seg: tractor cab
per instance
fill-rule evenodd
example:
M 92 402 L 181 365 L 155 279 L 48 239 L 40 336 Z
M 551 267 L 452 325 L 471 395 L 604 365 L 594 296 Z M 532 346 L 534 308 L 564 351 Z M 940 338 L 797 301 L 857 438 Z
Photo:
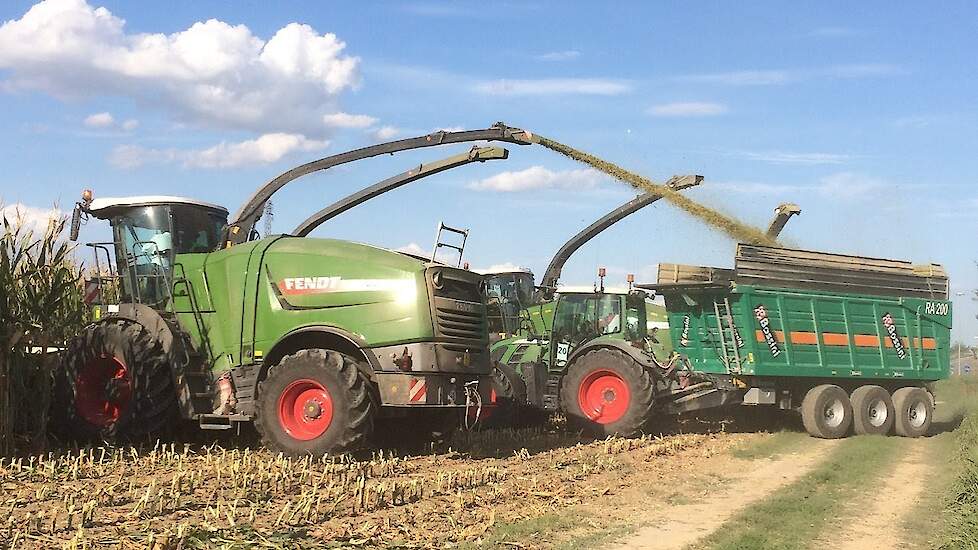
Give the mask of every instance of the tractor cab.
M 525 270 L 490 273 L 485 275 L 485 291 L 487 306 L 487 319 L 489 326 L 489 332 L 498 339 L 513 335 L 523 330 L 527 330 L 528 319 L 525 314 L 528 307 L 533 303 L 534 283 L 534 275 L 529 270 Z
M 558 290 L 554 316 L 551 343 L 551 370 L 563 370 L 574 351 L 582 345 L 600 338 L 624 341 L 637 348 L 644 348 L 648 334 L 646 308 L 647 295 L 644 291 L 613 288 L 598 290 L 591 288 L 578 288 L 565 287 Z
M 153 196 L 92 199 L 91 192 L 85 191 L 82 202 L 76 205 L 72 220 L 72 240 L 76 239 L 81 219 L 89 216 L 111 222 L 112 242 L 88 243 L 95 255 L 98 287 L 96 295 L 104 301 L 105 294 L 112 294 L 115 303 L 140 303 L 162 310 L 167 303 L 171 292 L 176 254 L 206 253 L 220 249 L 222 232 L 227 226 L 228 211 L 223 207 L 191 199 L 167 196 Z M 115 285 L 108 289 L 109 280 Z

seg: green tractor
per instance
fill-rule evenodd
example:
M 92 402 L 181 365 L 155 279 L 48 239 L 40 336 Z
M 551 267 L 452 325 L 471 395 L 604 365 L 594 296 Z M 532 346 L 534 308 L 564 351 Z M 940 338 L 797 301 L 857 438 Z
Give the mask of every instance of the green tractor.
M 150 437 L 165 431 L 182 418 L 194 421 L 203 429 L 229 429 L 253 421 L 267 447 L 293 455 L 346 452 L 363 446 L 379 421 L 408 418 L 414 426 L 445 424 L 492 401 L 486 318 L 481 275 L 421 258 L 359 243 L 306 237 L 323 217 L 314 215 L 291 235 L 259 236 L 254 228 L 273 192 L 302 175 L 378 155 L 444 144 L 483 141 L 530 144 L 530 133 L 499 124 L 483 130 L 435 133 L 341 153 L 294 168 L 261 187 L 228 224 L 228 211 L 223 207 L 189 199 L 164 196 L 95 199 L 86 191 L 72 218 L 72 238 L 76 240 L 82 218 L 109 220 L 113 240 L 93 244 L 100 284 L 115 287 L 94 292 L 101 296 L 118 296 L 118 303 L 104 305 L 101 315 L 70 342 L 64 355 L 55 427 L 72 437 L 109 440 Z M 480 152 L 475 149 L 466 156 L 400 175 L 401 180 L 491 158 L 506 158 L 496 150 Z
M 550 263 L 539 286 L 533 291 L 533 274 L 522 271 L 486 274 L 487 303 L 491 328 L 495 319 L 499 339 L 490 348 L 495 367 L 513 390 L 500 396 L 501 403 L 514 402 L 515 409 L 510 416 L 540 418 L 540 412 L 563 411 L 581 427 L 597 434 L 633 434 L 639 431 L 647 418 L 652 405 L 654 360 L 652 347 L 664 347 L 655 332 L 664 325 L 662 312 L 657 310 L 655 326 L 649 327 L 649 311 L 662 308 L 648 302 L 651 296 L 645 291 L 631 288 L 633 278 L 629 276 L 629 289 L 604 288 L 604 270 L 599 270 L 600 286 L 585 288 L 556 287 L 563 266 L 573 253 L 595 236 L 621 219 L 658 200 L 662 197 L 648 192 L 617 208 L 576 235 L 564 244 Z M 666 184 L 675 189 L 683 189 L 700 184 L 702 176 L 676 176 Z

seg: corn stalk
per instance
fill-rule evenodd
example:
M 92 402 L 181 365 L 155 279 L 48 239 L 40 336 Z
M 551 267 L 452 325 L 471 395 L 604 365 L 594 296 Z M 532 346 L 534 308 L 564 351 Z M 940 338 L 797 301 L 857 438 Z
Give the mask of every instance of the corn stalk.
M 35 448 L 43 445 L 57 356 L 48 352 L 48 347 L 59 347 L 86 321 L 87 311 L 81 299 L 80 270 L 73 260 L 71 247 L 62 236 L 66 219 L 52 219 L 42 233 L 36 233 L 18 213 L 12 217 L 5 212 L 0 240 L 0 457 L 14 452 L 14 441 L 17 436 L 24 438 Z

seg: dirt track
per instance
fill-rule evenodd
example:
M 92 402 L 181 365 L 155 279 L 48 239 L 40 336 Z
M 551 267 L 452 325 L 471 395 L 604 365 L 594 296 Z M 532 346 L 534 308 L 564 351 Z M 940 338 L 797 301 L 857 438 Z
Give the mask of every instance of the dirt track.
M 708 471 L 725 472 L 730 478 L 717 488 L 702 495 L 693 503 L 656 509 L 653 524 L 644 527 L 622 542 L 620 549 L 659 550 L 682 548 L 710 534 L 733 516 L 754 502 L 764 498 L 775 490 L 793 482 L 809 471 L 837 441 L 813 440 L 804 449 L 772 459 L 744 460 L 718 457 L 709 464 L 701 465 Z

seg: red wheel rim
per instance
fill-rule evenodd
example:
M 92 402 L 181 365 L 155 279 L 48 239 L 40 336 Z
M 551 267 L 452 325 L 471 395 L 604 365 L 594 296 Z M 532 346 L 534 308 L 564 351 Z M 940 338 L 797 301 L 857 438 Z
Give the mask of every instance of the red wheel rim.
M 624 380 L 615 372 L 608 370 L 598 370 L 587 375 L 581 383 L 579 389 L 579 404 L 583 413 L 592 421 L 601 424 L 609 424 L 620 420 L 627 412 L 630 402 L 630 393 Z
M 278 401 L 278 412 L 280 425 L 288 435 L 298 440 L 306 441 L 314 439 L 324 434 L 330 426 L 333 414 L 333 405 L 331 397 L 325 386 L 315 380 L 307 379 L 300 379 L 289 384 L 281 394 Z
M 79 415 L 90 424 L 100 427 L 107 427 L 118 421 L 124 411 L 129 405 L 132 395 L 132 385 L 126 365 L 116 357 L 102 355 L 86 363 L 75 377 L 75 407 Z

